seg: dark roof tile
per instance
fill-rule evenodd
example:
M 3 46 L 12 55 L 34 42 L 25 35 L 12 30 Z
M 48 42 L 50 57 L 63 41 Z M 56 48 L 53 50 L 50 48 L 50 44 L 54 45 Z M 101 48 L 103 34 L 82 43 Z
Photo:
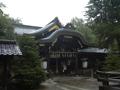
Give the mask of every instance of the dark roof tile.
M 19 47 L 16 42 L 17 41 L 11 40 L 0 40 L 0 55 L 22 55 L 22 52 L 21 52 Z

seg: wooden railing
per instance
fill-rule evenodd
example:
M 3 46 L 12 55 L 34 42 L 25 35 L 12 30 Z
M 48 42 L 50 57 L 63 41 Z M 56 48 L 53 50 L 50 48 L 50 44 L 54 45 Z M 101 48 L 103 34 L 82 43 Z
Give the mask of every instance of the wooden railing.
M 99 82 L 103 85 L 99 85 L 99 90 L 120 90 L 120 72 L 106 72 L 98 71 L 96 72 L 98 81 Z
M 52 58 L 57 58 L 64 57 L 62 58 L 67 57 L 71 57 L 69 58 L 74 57 L 76 57 L 78 53 L 79 52 L 49 52 L 49 57 Z

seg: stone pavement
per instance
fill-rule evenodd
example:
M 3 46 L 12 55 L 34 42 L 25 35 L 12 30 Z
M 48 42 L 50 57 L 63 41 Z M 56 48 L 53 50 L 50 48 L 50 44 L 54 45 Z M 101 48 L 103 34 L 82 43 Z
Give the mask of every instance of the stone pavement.
M 42 84 L 40 89 L 38 90 L 98 90 L 98 84 L 97 80 L 93 78 L 83 77 L 77 77 L 79 76 L 75 77 L 67 77 L 63 76 L 65 77 L 55 77 L 46 81 L 43 83 Z

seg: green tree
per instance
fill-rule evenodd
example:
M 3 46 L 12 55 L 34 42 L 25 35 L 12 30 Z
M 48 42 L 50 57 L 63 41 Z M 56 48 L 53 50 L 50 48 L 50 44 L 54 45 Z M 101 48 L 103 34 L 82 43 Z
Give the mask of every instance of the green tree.
M 74 30 L 75 30 L 81 33 L 86 40 L 91 43 L 95 43 L 96 39 L 96 37 L 93 31 L 85 24 L 83 20 L 76 17 L 77 18 L 73 18 L 71 21 L 72 26 L 73 24 Z
M 120 71 L 120 56 L 118 55 L 113 54 L 109 54 L 106 58 L 105 64 L 103 68 L 105 71 Z
M 87 7 L 89 9 L 86 12 L 87 17 L 88 15 L 88 24 L 95 32 L 98 39 L 98 42 L 101 47 L 104 47 L 109 48 L 110 52 L 111 51 L 108 55 L 106 59 L 104 69 L 107 70 L 120 70 L 120 56 L 116 54 L 112 54 L 116 52 L 116 51 L 120 51 L 120 0 L 90 0 Z
M 14 33 L 12 24 L 11 19 L 7 14 L 4 14 L 3 10 L 1 9 L 5 7 L 5 5 L 1 3 L 0 4 L 0 39 L 14 39 Z
M 116 40 L 117 44 L 117 45 L 119 48 L 120 51 L 120 6 L 119 8 L 120 4 L 120 0 L 90 0 L 87 7 L 88 9 L 88 11 L 86 11 L 86 15 L 88 16 L 88 23 L 96 33 L 100 46 L 109 48 L 109 47 L 113 46 L 112 45 Z
M 18 58 L 18 56 L 12 63 L 12 68 L 14 76 L 14 78 L 17 82 L 17 85 L 15 86 L 17 86 L 21 89 L 19 90 L 23 89 L 21 90 L 25 89 L 26 90 L 37 88 L 40 84 L 41 82 L 45 80 L 45 74 L 41 66 L 41 62 L 38 50 L 37 43 L 34 39 L 29 36 L 23 35 L 25 36 L 19 36 L 18 38 L 18 42 L 20 46 L 21 50 L 23 54 L 24 55 Z
M 3 12 L 2 8 L 6 7 L 5 6 L 4 4 L 0 3 L 0 39 L 13 39 L 11 40 L 15 39 L 19 42 L 18 43 L 23 54 L 21 57 L 15 57 L 13 61 L 12 59 L 11 65 L 12 63 L 12 74 L 13 80 L 17 81 L 16 82 L 16 85 L 14 85 L 18 88 L 15 90 L 24 90 L 22 89 L 28 90 L 38 87 L 41 82 L 45 79 L 45 75 L 42 68 L 41 67 L 41 62 L 38 50 L 37 43 L 34 39 L 29 36 L 17 36 L 16 35 L 17 39 L 15 37 L 14 32 L 13 23 L 17 23 L 18 24 L 20 22 L 19 19 L 15 19 L 11 18 Z

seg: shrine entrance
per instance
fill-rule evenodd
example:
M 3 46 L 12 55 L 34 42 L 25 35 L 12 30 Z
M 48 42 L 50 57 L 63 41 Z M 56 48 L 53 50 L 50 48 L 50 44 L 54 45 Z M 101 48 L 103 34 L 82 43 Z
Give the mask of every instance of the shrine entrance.
M 51 39 L 48 38 L 44 40 L 40 41 L 40 54 L 44 55 L 45 59 L 45 60 L 47 63 L 47 71 L 51 73 L 58 74 L 74 75 L 78 74 L 82 74 L 86 72 L 91 73 L 91 77 L 95 68 L 96 69 L 97 64 L 96 62 L 100 60 L 98 59 L 104 60 L 105 55 L 104 50 L 96 48 L 88 47 L 86 43 L 79 34 L 80 33 L 73 32 L 65 29 L 58 31 L 51 36 Z M 103 58 L 100 57 L 102 56 Z
M 53 20 L 44 27 L 40 29 L 35 32 L 32 32 L 28 35 L 32 35 L 38 41 L 39 49 L 40 56 L 43 58 L 43 63 L 45 68 L 44 68 L 48 73 L 51 72 L 57 74 L 77 74 L 81 73 L 80 71 L 84 69 L 85 70 L 91 69 L 90 70 L 92 71 L 96 66 L 94 65 L 98 65 L 96 63 L 96 61 L 104 60 L 106 53 L 104 49 L 100 49 L 95 47 L 93 47 L 84 39 L 84 35 L 83 37 L 82 34 L 76 31 L 71 28 L 67 28 L 60 23 L 58 19 L 59 18 L 56 18 Z M 102 57 L 104 58 L 101 58 Z
M 56 74 L 76 74 L 79 67 L 77 66 L 79 66 L 78 63 L 78 55 L 77 57 L 78 53 L 76 52 L 52 52 L 48 55 L 50 55 L 48 63 L 49 70 L 52 72 Z

